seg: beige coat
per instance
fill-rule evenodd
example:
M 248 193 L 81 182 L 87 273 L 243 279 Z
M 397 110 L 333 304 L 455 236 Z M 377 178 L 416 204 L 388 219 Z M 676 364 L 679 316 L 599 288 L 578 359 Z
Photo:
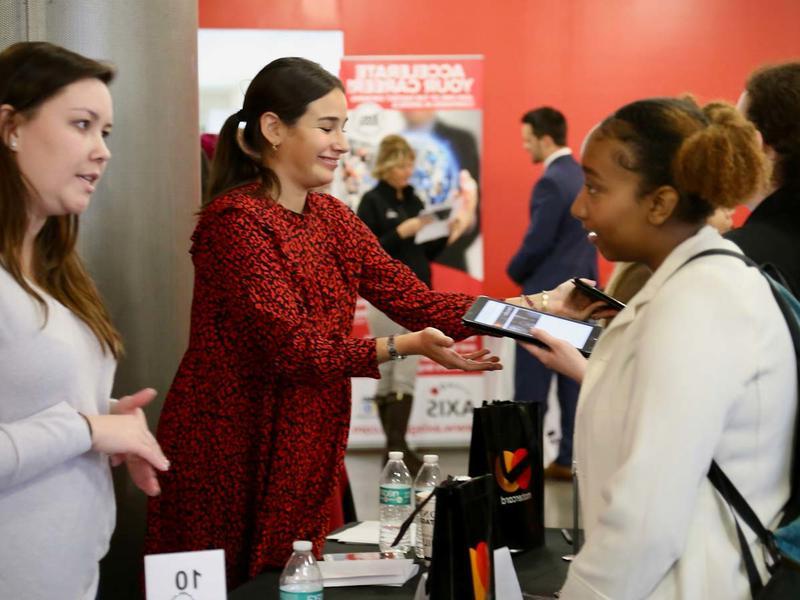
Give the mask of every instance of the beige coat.
M 794 353 L 787 327 L 763 277 L 736 258 L 717 256 L 701 258 L 675 272 L 692 255 L 712 247 L 738 249 L 708 226 L 676 248 L 605 332 L 590 359 L 578 405 L 575 444 L 586 543 L 571 567 L 561 600 L 591 598 L 626 599 L 749 599 L 749 590 L 731 517 L 705 476 L 714 457 L 766 523 L 774 523 L 789 493 L 789 452 L 795 421 L 797 390 Z M 763 554 L 752 533 L 746 530 L 759 563 Z

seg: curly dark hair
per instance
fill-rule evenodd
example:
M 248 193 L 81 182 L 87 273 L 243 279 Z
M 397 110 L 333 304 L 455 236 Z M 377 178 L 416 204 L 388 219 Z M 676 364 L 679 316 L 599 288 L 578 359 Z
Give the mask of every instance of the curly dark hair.
M 704 220 L 718 207 L 733 208 L 763 188 L 769 176 L 768 163 L 757 139 L 754 125 L 748 121 L 731 104 L 712 102 L 701 108 L 689 97 L 679 98 L 654 98 L 633 102 L 621 108 L 603 122 L 591 136 L 596 139 L 611 138 L 621 141 L 627 148 L 627 153 L 616 158 L 619 166 L 641 176 L 640 194 L 645 194 L 665 185 L 673 187 L 679 193 L 679 201 L 674 213 L 676 218 L 686 223 L 698 223 Z
M 751 74 L 746 85 L 748 99 L 747 116 L 756 126 L 763 138 L 764 142 L 779 155 L 774 172 L 774 181 L 780 186 L 800 187 L 800 62 L 790 62 L 778 65 L 764 67 Z

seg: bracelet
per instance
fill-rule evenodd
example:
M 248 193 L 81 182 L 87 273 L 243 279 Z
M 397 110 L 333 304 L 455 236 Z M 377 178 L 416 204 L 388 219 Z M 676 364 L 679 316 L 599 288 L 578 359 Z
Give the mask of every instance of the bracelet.
M 387 341 L 387 348 L 390 360 L 400 360 L 405 359 L 405 355 L 401 355 L 398 351 L 396 347 L 395 340 L 395 335 L 393 334 L 388 336 Z
M 541 308 L 538 308 L 528 295 L 522 294 L 522 297 L 529 307 L 535 310 L 542 312 L 547 312 L 548 306 L 549 297 L 549 293 L 545 291 L 540 293 L 541 297 Z
M 82 413 L 78 412 L 78 413 L 82 419 L 83 419 L 87 426 L 89 431 L 90 436 L 90 440 L 94 441 L 93 440 L 93 430 L 90 422 L 88 418 Z

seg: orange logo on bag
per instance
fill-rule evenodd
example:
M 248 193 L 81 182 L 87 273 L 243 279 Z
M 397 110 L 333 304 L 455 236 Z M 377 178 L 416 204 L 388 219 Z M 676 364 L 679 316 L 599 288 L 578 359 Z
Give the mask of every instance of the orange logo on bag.
M 476 547 L 469 549 L 470 556 L 471 570 L 473 584 L 474 600 L 485 600 L 489 586 L 490 573 L 489 554 L 489 548 L 486 542 L 479 542 Z
M 500 458 L 498 455 L 495 462 L 494 472 L 497 482 L 501 489 L 508 493 L 512 493 L 529 487 L 531 476 L 531 470 L 530 466 L 525 467 L 515 482 L 511 482 L 504 477 L 501 467 Z M 509 472 L 521 461 L 527 457 L 528 453 L 526 449 L 520 448 L 513 452 L 505 450 L 502 452 L 505 468 L 505 472 Z

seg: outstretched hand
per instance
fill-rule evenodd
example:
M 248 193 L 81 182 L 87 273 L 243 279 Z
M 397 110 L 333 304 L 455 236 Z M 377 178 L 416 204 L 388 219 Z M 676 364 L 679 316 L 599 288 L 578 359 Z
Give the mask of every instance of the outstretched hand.
M 150 496 L 158 495 L 160 491 L 156 475 L 156 469 L 166 471 L 169 467 L 169 463 L 155 438 L 149 430 L 142 408 L 151 402 L 156 396 L 156 391 L 148 388 L 124 397 L 112 404 L 110 415 L 85 415 L 91 425 L 93 433 L 92 444 L 93 449 L 110 455 L 111 465 L 116 466 L 125 461 L 132 480 L 143 492 Z
M 503 369 L 498 357 L 491 355 L 489 349 L 484 349 L 472 352 L 461 354 L 453 350 L 454 340 L 437 329 L 430 327 L 412 334 L 417 337 L 417 353 L 425 356 L 444 367 L 450 369 L 457 369 L 465 371 L 491 371 Z
M 540 329 L 532 328 L 529 334 L 547 346 L 543 347 L 530 343 L 518 342 L 524 348 L 548 368 L 564 375 L 581 384 L 586 370 L 587 359 L 571 343 L 555 337 Z

